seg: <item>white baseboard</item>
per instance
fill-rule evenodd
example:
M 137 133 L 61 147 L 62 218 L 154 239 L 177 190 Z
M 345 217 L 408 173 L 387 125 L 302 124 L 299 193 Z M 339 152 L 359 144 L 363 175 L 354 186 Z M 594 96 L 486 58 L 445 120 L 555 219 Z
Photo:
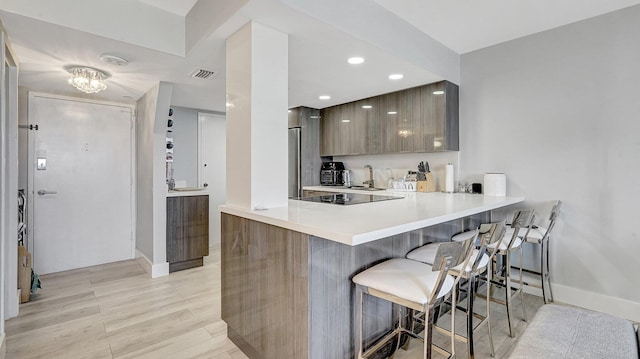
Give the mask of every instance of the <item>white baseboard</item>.
M 554 301 L 588 309 L 608 314 L 630 320 L 634 322 L 640 322 L 640 303 L 605 295 L 576 288 L 557 284 L 551 283 L 553 299 Z M 522 288 L 525 293 L 537 296 L 542 297 L 542 289 L 526 285 Z M 527 282 L 539 284 L 539 277 L 527 273 L 523 273 L 523 279 Z M 515 282 L 512 286 L 519 287 Z
M 16 292 L 16 301 L 15 316 L 16 318 L 19 314 L 19 312 L 21 301 L 21 289 L 17 289 Z M 29 289 L 30 291 L 30 288 Z
M 640 303 L 630 301 L 580 289 L 552 283 L 552 287 L 554 300 L 560 302 L 600 312 L 630 320 L 636 322 L 640 322 Z
M 136 249 L 136 259 L 138 262 L 152 278 L 156 278 L 165 276 L 169 275 L 169 263 L 165 263 L 153 264 L 143 253 Z
M 0 334 L 0 359 L 5 359 L 6 355 L 5 335 L 6 334 Z

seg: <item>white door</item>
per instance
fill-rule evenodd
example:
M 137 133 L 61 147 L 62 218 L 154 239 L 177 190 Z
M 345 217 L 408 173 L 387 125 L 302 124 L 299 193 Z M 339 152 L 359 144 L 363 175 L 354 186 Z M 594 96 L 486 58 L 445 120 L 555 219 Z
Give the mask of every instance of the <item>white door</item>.
M 33 136 L 31 158 L 33 213 L 32 221 L 34 270 L 40 274 L 56 272 L 133 258 L 134 248 L 132 229 L 132 139 L 133 117 L 132 108 L 124 105 L 90 102 L 68 98 L 29 94 L 29 122 L 38 125 L 38 131 L 31 131 L 29 136 Z
M 218 206 L 226 203 L 226 120 L 224 116 L 207 113 L 198 113 L 198 141 L 199 187 L 203 187 L 209 192 L 209 245 L 220 244 L 221 225 Z

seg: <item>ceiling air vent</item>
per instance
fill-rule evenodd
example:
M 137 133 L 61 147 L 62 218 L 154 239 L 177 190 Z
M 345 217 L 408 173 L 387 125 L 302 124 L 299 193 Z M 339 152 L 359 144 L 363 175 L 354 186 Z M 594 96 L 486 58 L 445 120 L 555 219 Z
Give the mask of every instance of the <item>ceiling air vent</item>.
M 191 77 L 201 79 L 207 79 L 213 76 L 214 75 L 214 71 L 212 71 L 204 69 L 197 69 L 195 70 L 188 75 Z

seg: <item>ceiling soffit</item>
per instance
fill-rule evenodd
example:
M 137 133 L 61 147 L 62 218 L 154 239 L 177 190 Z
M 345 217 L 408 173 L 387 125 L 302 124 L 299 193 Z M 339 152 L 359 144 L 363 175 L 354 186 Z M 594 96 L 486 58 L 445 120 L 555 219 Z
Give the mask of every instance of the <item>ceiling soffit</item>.
M 2 10 L 23 16 L 95 35 L 162 52 L 183 57 L 198 43 L 209 35 L 248 1 L 220 1 L 202 0 L 195 2 L 189 12 L 184 16 L 160 8 L 164 3 L 160 0 L 150 1 L 112 0 L 108 1 L 98 0 L 58 0 L 54 2 L 47 0 L 3 0 Z M 184 13 L 184 6 L 174 10 Z

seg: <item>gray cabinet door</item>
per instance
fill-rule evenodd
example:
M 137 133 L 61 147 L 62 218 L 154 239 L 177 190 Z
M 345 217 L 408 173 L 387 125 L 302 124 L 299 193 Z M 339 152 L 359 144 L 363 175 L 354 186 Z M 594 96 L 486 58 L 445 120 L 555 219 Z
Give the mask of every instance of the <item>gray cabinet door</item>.
M 338 134 L 338 127 L 337 122 L 339 110 L 339 106 L 334 106 L 321 110 L 320 137 L 320 156 L 330 156 L 338 154 L 337 143 L 339 141 Z
M 416 152 L 455 151 L 459 149 L 458 128 L 458 86 L 446 81 L 436 83 L 378 96 L 328 108 L 322 110 L 321 139 L 321 156 Z
M 414 138 L 414 150 L 417 152 L 435 152 L 444 150 L 444 143 L 445 129 L 444 124 L 445 120 L 445 94 L 437 94 L 437 91 L 445 91 L 445 86 L 444 82 L 437 83 L 425 86 L 419 89 L 419 94 L 422 105 L 416 122 L 416 135 Z
M 209 217 L 208 213 L 209 207 L 209 198 L 206 194 L 202 196 L 190 196 L 168 197 L 166 203 L 167 209 L 166 234 L 166 257 L 169 264 L 169 271 L 172 272 L 197 266 L 202 266 L 202 257 L 209 255 Z

